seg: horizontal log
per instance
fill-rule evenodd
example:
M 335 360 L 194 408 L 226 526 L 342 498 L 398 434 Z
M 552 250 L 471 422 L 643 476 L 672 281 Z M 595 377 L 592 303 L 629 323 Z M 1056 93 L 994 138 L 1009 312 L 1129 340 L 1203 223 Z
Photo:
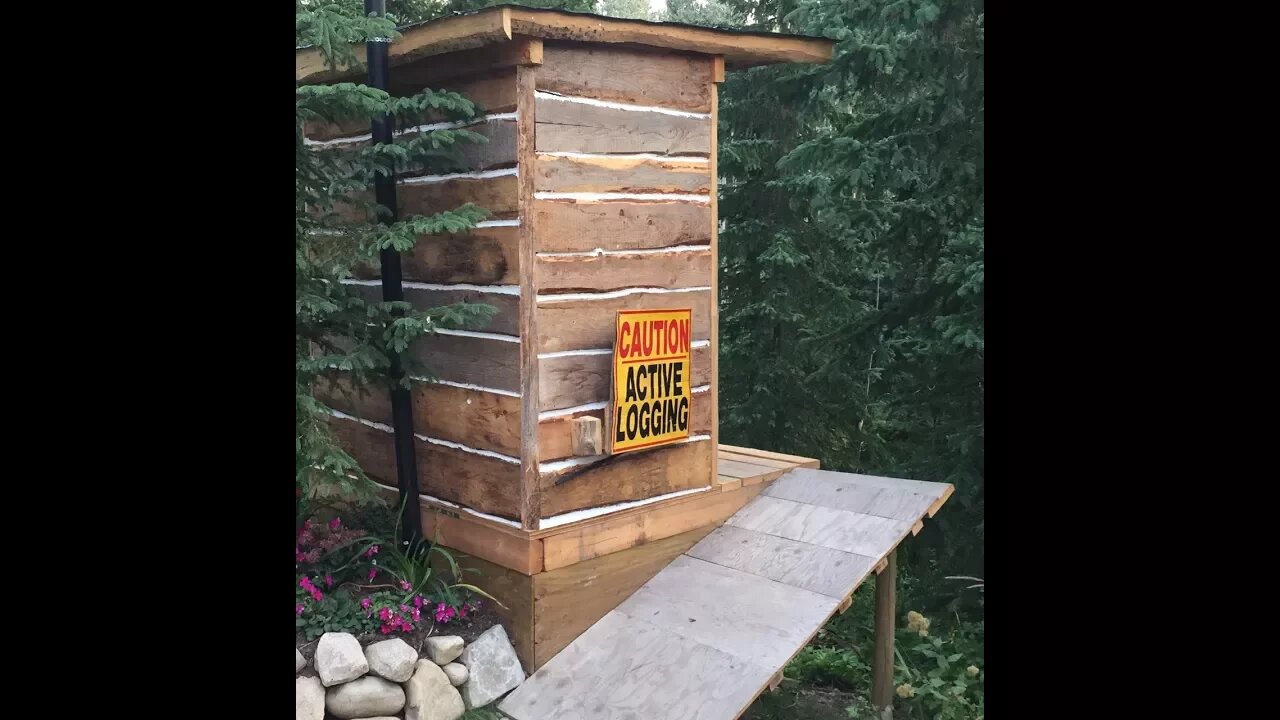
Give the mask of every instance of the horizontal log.
M 607 408 L 583 411 L 569 415 L 562 415 L 540 420 L 538 428 L 538 458 L 541 463 L 576 456 L 573 446 L 573 429 L 574 421 L 580 418 L 589 417 L 599 419 L 604 425 L 605 447 L 608 447 L 608 435 L 610 428 Z M 692 435 L 710 434 L 712 427 L 711 413 L 712 405 L 709 392 L 692 393 L 690 407 L 690 427 Z
M 411 393 L 415 430 L 417 434 L 517 457 L 521 456 L 520 437 L 520 399 L 512 396 L 434 383 L 416 382 Z M 393 424 L 388 391 L 380 388 L 364 393 L 350 392 L 350 384 L 340 377 L 335 377 L 336 388 L 325 382 L 318 383 L 315 392 L 318 399 L 335 409 L 353 416 L 388 425 Z
M 518 519 L 520 465 L 415 439 L 420 491 L 425 494 L 508 519 Z M 328 424 L 340 446 L 354 457 L 367 474 L 386 485 L 395 486 L 397 482 L 393 433 L 351 420 L 333 417 Z
M 657 448 L 630 454 L 614 456 L 593 465 L 579 466 L 557 473 L 542 473 L 540 478 L 542 518 L 572 511 L 649 498 L 677 491 L 710 485 L 712 442 L 704 440 Z
M 480 171 L 513 166 L 516 164 L 516 124 L 514 120 L 491 120 L 460 128 L 487 138 L 487 142 L 460 141 L 456 146 L 458 164 L 444 169 L 448 172 Z M 418 166 L 406 168 L 399 176 L 403 178 L 442 173 L 441 168 L 430 166 L 426 168 Z M 407 132 L 395 140 L 399 142 L 409 142 L 419 136 L 419 132 Z
M 543 64 L 537 74 L 537 89 L 563 94 L 638 105 L 650 105 L 695 112 L 711 112 L 710 90 L 712 79 L 712 63 L 709 57 L 594 45 L 581 45 L 551 42 L 544 45 Z
M 710 334 L 710 290 L 686 292 L 638 292 L 617 296 L 604 295 L 598 298 L 563 300 L 548 299 L 539 301 L 537 309 L 538 352 L 547 352 L 612 347 L 616 330 L 616 314 L 618 310 L 692 308 L 692 337 L 696 339 L 708 338 Z
M 475 228 L 468 232 L 455 234 L 419 235 L 412 251 L 402 254 L 402 276 L 404 280 L 433 283 L 467 283 L 487 285 L 519 285 L 519 227 L 499 227 Z M 359 267 L 352 273 L 362 279 L 375 279 L 380 277 L 380 269 L 376 267 Z
M 611 394 L 612 354 L 562 356 L 539 359 L 539 387 L 540 407 L 542 411 L 562 409 L 609 400 Z M 710 360 L 711 348 L 706 346 L 692 348 L 692 370 L 691 381 L 693 388 L 709 384 L 711 375 Z
M 392 92 L 408 94 L 419 91 L 423 87 L 454 89 L 454 85 L 476 81 L 491 77 L 509 77 L 511 86 L 511 104 L 514 105 L 515 89 L 514 71 L 516 66 L 542 63 L 545 46 L 540 38 L 518 38 L 477 48 L 446 53 L 423 62 L 410 63 L 397 67 L 390 75 Z
M 416 340 L 410 349 L 410 355 L 412 359 L 426 366 L 435 378 L 513 392 L 520 392 L 520 374 L 519 343 L 485 338 L 438 334 Z
M 519 317 L 520 297 L 516 295 L 472 289 L 426 289 L 418 287 L 403 287 L 404 300 L 417 309 L 424 310 L 455 304 L 465 304 L 488 305 L 494 307 L 497 311 L 487 325 L 469 328 L 473 330 L 516 336 L 519 332 Z M 353 288 L 368 302 L 380 302 L 382 295 L 382 290 L 380 285 L 354 285 Z
M 514 68 L 483 71 L 480 75 L 458 78 L 432 78 L 429 73 L 439 66 L 429 62 L 416 66 L 408 66 L 391 73 L 391 83 L 389 91 L 395 96 L 406 97 L 419 93 L 424 88 L 457 92 L 477 105 L 477 114 L 490 114 L 514 112 L 517 104 Z M 443 116 L 433 113 L 424 118 L 429 122 L 445 120 Z
M 617 255 L 573 256 L 539 256 L 535 263 L 536 285 L 540 294 L 576 291 L 600 291 L 639 287 L 677 288 L 681 287 L 710 286 L 714 281 L 711 264 L 711 253 L 709 248 L 705 250 Z
M 536 150 L 540 152 L 565 151 L 592 153 L 611 153 L 708 154 L 711 150 L 711 118 L 694 118 L 649 111 L 624 110 L 538 96 L 536 100 Z
M 470 202 L 489 211 L 492 219 L 516 217 L 518 211 L 517 178 L 514 174 L 488 178 L 456 178 L 440 182 L 420 183 L 400 183 L 397 192 L 401 219 L 415 214 L 429 215 L 453 209 Z
M 685 245 L 710 244 L 712 227 L 711 211 L 708 204 L 685 202 L 589 202 L 534 200 L 536 250 L 540 252 L 583 252 L 597 249 L 612 250 L 652 249 Z
M 711 186 L 710 164 L 703 159 L 657 159 L 602 156 L 598 157 L 571 157 L 548 155 L 539 155 L 536 160 L 535 191 L 558 192 L 592 192 L 665 193 L 708 194 Z

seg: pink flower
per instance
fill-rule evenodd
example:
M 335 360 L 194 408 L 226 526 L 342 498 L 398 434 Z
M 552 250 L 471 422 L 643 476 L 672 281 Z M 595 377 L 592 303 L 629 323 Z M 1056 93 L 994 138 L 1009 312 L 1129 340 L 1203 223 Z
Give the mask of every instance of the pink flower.
M 306 607 L 302 604 L 296 604 L 295 609 L 296 615 L 301 616 L 304 612 Z
M 406 621 L 407 622 L 403 622 L 402 627 L 403 631 L 407 633 L 413 631 L 414 627 L 412 624 Z
M 391 612 L 389 608 L 383 607 L 378 612 L 378 618 L 384 622 L 389 622 L 391 618 Z
M 322 592 L 318 590 L 314 590 L 312 593 L 312 598 L 318 602 L 323 600 L 324 596 Z
M 421 608 L 423 604 L 423 599 L 421 595 L 416 595 L 413 600 L 415 608 Z
M 334 517 L 328 524 L 329 529 L 332 531 L 337 531 L 341 526 L 341 521 L 340 517 Z
M 457 611 L 457 614 L 460 619 L 465 619 L 467 615 L 467 609 L 466 605 L 460 605 Z
M 404 604 L 400 604 L 399 608 L 401 612 L 405 613 L 409 612 L 409 607 Z
M 368 597 L 364 597 L 360 602 L 361 607 L 366 610 L 370 609 L 371 603 L 371 599 Z
M 331 574 L 326 573 L 325 577 L 325 581 L 326 587 L 332 587 L 334 581 Z
M 402 589 L 406 591 L 410 590 L 412 586 L 406 581 L 401 580 L 399 584 Z
M 421 617 L 421 610 L 418 608 L 414 608 L 411 612 L 414 621 L 420 621 Z
M 307 557 L 304 553 L 296 552 L 295 557 L 296 562 L 304 562 Z
M 377 568 L 370 568 L 368 575 L 368 580 L 371 581 L 374 579 L 377 573 Z
M 437 622 L 444 623 L 448 623 L 454 617 L 455 613 L 454 609 L 444 603 L 440 603 L 437 607 L 435 617 Z
M 300 587 L 309 592 L 313 592 L 315 589 L 313 584 L 310 578 L 304 576 L 299 582 Z
M 365 556 L 370 558 L 377 554 L 380 549 L 380 545 L 373 545 L 366 551 Z
M 389 634 L 391 631 L 390 625 L 382 624 L 379 631 L 383 634 Z

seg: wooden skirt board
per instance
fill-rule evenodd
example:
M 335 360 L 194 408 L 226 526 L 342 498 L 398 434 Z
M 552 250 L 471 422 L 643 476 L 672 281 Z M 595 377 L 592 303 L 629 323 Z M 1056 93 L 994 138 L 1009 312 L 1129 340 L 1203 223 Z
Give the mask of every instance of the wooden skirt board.
M 951 485 L 846 474 L 803 468 L 789 471 L 755 499 L 679 557 L 537 671 L 498 706 L 514 720 L 672 718 L 728 720 L 738 717 L 866 578 L 951 493 Z

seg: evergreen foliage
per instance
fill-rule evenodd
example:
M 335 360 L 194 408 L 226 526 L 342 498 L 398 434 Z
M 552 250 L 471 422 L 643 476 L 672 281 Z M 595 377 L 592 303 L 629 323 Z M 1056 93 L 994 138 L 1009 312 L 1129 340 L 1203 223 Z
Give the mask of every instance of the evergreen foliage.
M 400 128 L 421 125 L 428 113 L 459 122 L 475 117 L 476 107 L 457 93 L 425 91 L 411 98 L 393 98 L 383 91 L 351 82 L 326 86 L 303 86 L 296 89 L 295 359 L 296 479 L 299 498 L 334 497 L 368 499 L 373 488 L 355 461 L 335 443 L 325 423 L 330 411 L 313 395 L 314 383 L 332 380 L 335 370 L 370 392 L 386 393 L 394 381 L 407 385 L 408 378 L 390 376 L 395 359 L 414 376 L 430 377 L 430 369 L 415 366 L 405 354 L 412 341 L 441 328 L 475 327 L 489 320 L 493 307 L 463 304 L 418 311 L 407 303 L 367 302 L 343 281 L 358 263 L 376 267 L 381 249 L 410 250 L 419 234 L 465 231 L 488 214 L 471 204 L 434 215 L 406 217 L 388 225 L 380 222 L 388 212 L 368 199 L 375 177 L 411 168 L 443 173 L 459 168 L 458 147 L 485 138 L 462 127 L 423 132 L 410 141 L 385 144 L 310 146 L 304 139 L 303 125 L 309 122 L 370 122 L 372 118 L 388 112 Z M 362 2 L 316 0 L 296 3 L 296 43 L 320 48 L 332 67 L 354 64 L 353 45 L 372 37 L 395 37 L 395 25 L 390 19 L 363 16 Z
M 831 37 L 839 42 L 830 65 L 783 65 L 730 73 L 720 92 L 720 195 L 721 429 L 724 442 L 814 456 L 831 469 L 955 483 L 957 491 L 935 528 L 908 548 L 907 566 L 942 563 L 924 594 L 936 602 L 957 597 L 959 586 L 940 580 L 945 574 L 983 575 L 984 231 L 984 2 L 974 0 L 669 0 L 666 19 Z

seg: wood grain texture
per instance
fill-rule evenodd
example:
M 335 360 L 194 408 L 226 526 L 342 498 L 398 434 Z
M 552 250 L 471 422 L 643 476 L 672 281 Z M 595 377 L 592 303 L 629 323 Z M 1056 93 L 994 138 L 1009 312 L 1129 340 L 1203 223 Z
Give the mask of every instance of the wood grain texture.
M 617 297 L 566 300 L 546 299 L 538 301 L 538 352 L 551 352 L 612 347 L 616 328 L 616 314 L 618 310 L 692 309 L 692 336 L 695 341 L 708 339 L 710 331 L 710 291 L 666 293 L 653 293 L 639 292 Z
M 516 162 L 516 122 L 511 120 L 496 120 L 483 122 L 459 128 L 486 138 L 487 142 L 473 142 L 461 141 L 454 147 L 456 152 L 452 162 L 448 162 L 443 158 L 433 159 L 433 165 L 429 170 L 421 167 L 409 167 L 402 170 L 398 176 L 404 178 L 450 172 L 480 171 L 514 166 Z M 407 132 L 396 138 L 396 143 L 407 143 L 420 136 L 418 132 Z
M 710 329 L 711 351 L 711 379 L 710 396 L 712 420 L 712 442 L 718 446 L 720 438 L 719 421 L 719 321 L 718 284 L 718 231 L 719 227 L 718 208 L 718 132 L 719 114 L 718 87 L 715 83 L 723 80 L 724 69 L 723 56 L 717 56 L 713 59 L 712 82 L 708 87 L 711 100 L 711 147 L 710 166 L 712 186 L 716 191 L 711 193 L 710 204 L 712 219 L 710 251 L 711 285 L 710 309 L 711 315 Z M 720 460 L 718 453 L 712 460 L 712 473 L 717 476 L 720 471 Z
M 511 15 L 508 8 L 496 8 L 490 12 L 451 17 L 448 22 L 424 23 L 403 34 L 388 50 L 389 65 L 393 67 L 405 65 L 420 58 L 512 40 Z M 367 61 L 366 47 L 362 44 L 353 48 L 358 66 L 333 70 L 328 67 L 319 49 L 312 47 L 298 49 L 295 54 L 296 83 L 309 84 L 358 79 L 364 77 L 364 66 Z
M 519 428 L 520 400 L 515 397 L 433 383 L 415 382 L 411 394 L 416 434 L 459 443 L 478 449 L 488 450 L 518 457 L 521 451 Z M 344 378 L 335 378 L 338 387 L 332 388 L 326 383 L 317 384 L 315 396 L 334 409 L 367 420 L 393 425 L 389 397 L 386 391 L 364 393 L 343 391 L 351 388 Z
M 819 459 L 809 458 L 770 451 L 725 444 L 719 446 L 729 452 L 763 458 L 785 461 L 796 464 L 800 467 L 816 469 L 820 466 Z
M 537 128 L 536 149 L 540 152 L 569 151 L 589 153 L 615 153 L 708 154 L 711 150 L 710 119 L 676 116 L 655 112 L 624 110 L 540 97 L 536 100 Z
M 610 612 L 499 703 L 498 709 L 515 720 L 722 720 L 736 717 L 755 694 L 755 689 L 767 683 L 774 670 L 762 668 L 615 610 Z
M 728 492 L 713 490 L 696 493 L 574 526 L 556 529 L 542 538 L 544 543 L 544 566 L 549 570 L 564 567 L 700 528 L 718 526 L 758 495 L 763 486 L 758 485 Z
M 470 328 L 479 331 L 517 336 L 520 331 L 520 297 L 510 294 L 469 289 L 426 289 L 418 287 L 403 287 L 404 300 L 416 308 L 423 310 L 457 304 L 488 305 L 495 308 L 496 312 L 487 325 Z M 356 285 L 351 287 L 369 302 L 381 302 L 381 285 Z
M 711 647 L 759 666 L 774 669 L 784 666 L 798 647 L 803 646 L 811 632 L 833 614 L 840 600 L 682 554 L 618 607 L 618 612 L 653 623 L 694 642 Z
M 595 402 L 608 401 L 611 395 L 611 354 L 594 354 L 553 357 L 540 359 L 540 409 L 544 411 L 568 408 Z M 696 388 L 710 383 L 710 350 L 708 346 L 692 347 L 690 384 Z
M 541 573 L 533 577 L 535 665 L 543 665 L 606 613 L 613 609 L 675 558 L 707 535 L 715 526 L 707 526 L 559 569 Z
M 399 184 L 397 191 L 401 219 L 413 215 L 429 215 L 457 208 L 469 202 L 489 211 L 492 219 L 504 219 L 516 217 L 518 209 L 518 185 L 516 175 L 508 175 L 490 178 L 460 178 L 440 182 Z
M 580 44 L 548 42 L 544 46 L 543 64 L 538 79 L 538 88 L 563 95 L 578 96 L 629 104 L 657 106 L 694 112 L 710 112 L 710 98 L 706 86 L 711 82 L 712 64 L 708 57 L 649 50 Z
M 763 496 L 728 520 L 729 525 L 807 543 L 879 559 L 909 532 L 912 522 L 894 520 Z
M 733 66 L 748 66 L 780 62 L 826 63 L 831 58 L 833 41 L 827 39 L 770 33 L 729 32 L 707 28 L 662 25 L 640 21 L 560 12 L 513 6 L 509 15 L 512 33 L 540 37 L 550 40 L 570 40 L 618 45 L 640 45 L 712 55 L 721 54 Z
M 540 420 L 537 451 L 539 459 L 544 462 L 585 454 L 576 451 L 573 442 L 575 423 L 587 418 L 592 418 L 601 425 L 603 431 L 608 432 L 605 409 L 594 409 Z M 711 427 L 711 409 L 707 393 L 698 393 L 691 396 L 689 423 L 691 435 L 709 434 Z M 766 473 L 776 470 L 771 468 L 758 468 L 757 473 Z M 602 453 L 596 452 L 588 455 L 598 455 Z M 784 470 L 777 470 L 780 475 Z
M 490 44 L 484 47 L 447 53 L 425 62 L 416 62 L 396 68 L 390 75 L 392 91 L 407 94 L 419 92 L 424 88 L 456 90 L 476 102 L 481 101 L 467 94 L 468 90 L 483 98 L 474 85 L 488 78 L 504 78 L 510 83 L 497 98 L 485 103 L 491 112 L 508 111 L 515 106 L 516 69 L 520 66 L 540 64 L 543 57 L 543 43 L 541 39 L 528 37 Z
M 598 463 L 556 473 L 541 473 L 542 501 L 541 508 L 543 517 L 572 511 L 623 502 L 645 499 L 672 492 L 711 485 L 712 477 L 710 471 L 713 445 L 707 441 L 696 441 L 658 448 L 624 456 L 614 456 Z
M 540 293 L 604 291 L 638 287 L 677 288 L 709 285 L 713 280 L 711 250 L 650 254 L 581 256 L 541 256 L 536 259 L 535 267 Z
M 725 525 L 714 531 L 686 553 L 692 557 L 841 600 L 871 572 L 876 559 Z
M 535 190 L 549 192 L 611 192 L 709 194 L 711 184 L 710 163 L 677 158 L 661 160 L 634 158 L 594 157 L 588 158 L 538 155 L 535 173 Z
M 439 379 L 520 393 L 520 343 L 483 338 L 448 335 L 434 335 L 419 339 L 410 347 L 410 355 L 413 360 L 424 365 Z
M 781 476 L 787 470 L 782 468 L 772 468 L 749 464 L 727 458 L 718 458 L 717 474 L 738 478 L 749 478 L 757 482 L 769 482 Z M 708 410 L 708 418 L 710 414 Z
M 759 466 L 763 468 L 774 468 L 793 469 L 797 467 L 796 463 L 792 462 L 776 460 L 747 455 L 726 450 L 722 448 L 719 454 L 720 459 L 733 460 Z
M 536 239 L 538 252 L 583 252 L 597 249 L 616 250 L 654 249 L 684 245 L 702 245 L 710 243 L 712 230 L 711 208 L 706 204 L 687 202 L 587 202 L 539 200 L 534 203 L 534 212 L 540 231 Z
M 473 517 L 422 499 L 423 532 L 425 536 L 467 556 L 465 560 L 458 557 L 460 565 L 465 568 L 478 566 L 472 560 L 481 559 L 515 573 L 531 575 L 542 571 L 542 549 L 540 540 L 512 533 L 513 528 L 498 529 L 491 523 L 476 522 Z M 475 578 L 486 591 L 490 589 L 483 579 Z M 497 596 L 505 603 L 507 599 Z
M 890 552 L 886 559 L 886 569 L 876 578 L 875 601 L 875 634 L 873 658 L 872 703 L 875 708 L 890 708 L 893 700 L 894 652 L 894 630 L 896 615 L 896 552 Z
M 467 233 L 430 235 L 419 235 L 412 251 L 402 254 L 402 276 L 404 280 L 442 284 L 457 283 L 508 285 L 519 283 L 520 258 L 519 253 L 518 227 L 473 228 Z M 355 275 L 363 279 L 380 278 L 380 267 L 363 267 L 356 270 Z
M 874 476 L 851 473 L 835 473 L 805 467 L 795 470 L 795 478 L 801 482 L 827 483 L 832 481 L 831 475 L 837 476 L 834 480 L 839 483 L 852 484 L 868 488 L 883 488 L 906 491 L 921 495 L 937 498 L 947 494 L 952 487 L 950 484 Z
M 522 307 L 519 332 L 523 340 L 520 347 L 521 437 L 522 445 L 520 475 L 521 520 L 523 529 L 537 530 L 542 514 L 542 489 L 538 464 L 539 418 L 538 404 L 540 379 L 538 351 L 535 342 L 540 322 L 535 301 L 538 291 L 538 277 L 533 271 L 536 246 L 537 221 L 529 215 L 534 195 L 534 181 L 529 171 L 535 164 L 536 123 L 532 109 L 538 68 L 523 64 L 517 71 L 517 93 L 520 106 L 518 152 L 519 166 L 526 170 L 519 175 L 520 241 L 520 266 L 525 269 L 520 278 L 521 297 L 526 299 Z
M 520 466 L 514 464 L 415 439 L 415 449 L 418 459 L 420 490 L 425 494 L 509 519 L 517 519 L 519 515 L 518 483 Z M 334 417 L 328 420 L 337 442 L 358 461 L 368 475 L 394 485 L 396 476 L 392 433 L 350 420 Z
M 773 497 L 897 520 L 909 520 L 914 522 L 924 515 L 939 494 L 922 495 L 899 489 L 861 484 L 851 474 L 822 471 L 812 471 L 801 475 L 789 474 L 781 478 L 769 488 L 766 494 Z
M 389 92 L 395 96 L 412 96 L 426 88 L 457 92 L 476 105 L 476 115 L 507 113 L 515 111 L 517 104 L 515 70 L 514 66 L 489 69 L 478 67 L 469 67 L 467 77 L 452 77 L 432 78 L 426 73 L 433 71 L 445 72 L 450 71 L 456 72 L 457 68 L 442 67 L 436 63 L 424 63 L 391 73 Z M 453 120 L 433 111 L 422 118 L 426 123 Z M 475 52 L 487 53 L 487 49 Z

